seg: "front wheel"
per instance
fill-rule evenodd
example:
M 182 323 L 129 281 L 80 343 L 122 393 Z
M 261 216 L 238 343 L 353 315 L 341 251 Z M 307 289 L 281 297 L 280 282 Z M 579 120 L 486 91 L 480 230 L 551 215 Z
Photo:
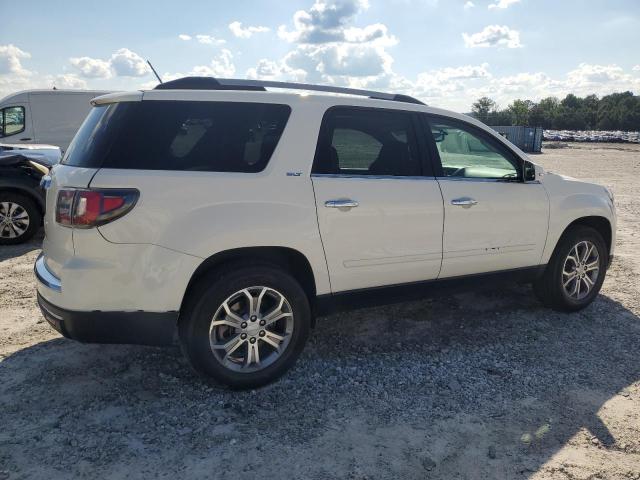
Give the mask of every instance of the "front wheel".
M 560 240 L 544 273 L 534 284 L 534 291 L 543 304 L 556 310 L 568 312 L 576 311 L 585 308 L 595 299 L 604 281 L 608 259 L 608 252 L 602 236 L 593 228 L 578 226 L 567 231 Z
M 197 372 L 234 388 L 254 388 L 271 382 L 285 373 L 295 362 L 303 348 L 310 330 L 311 316 L 308 299 L 304 291 L 292 276 L 274 265 L 232 265 L 221 272 L 204 277 L 189 298 L 179 326 L 179 335 L 183 350 Z

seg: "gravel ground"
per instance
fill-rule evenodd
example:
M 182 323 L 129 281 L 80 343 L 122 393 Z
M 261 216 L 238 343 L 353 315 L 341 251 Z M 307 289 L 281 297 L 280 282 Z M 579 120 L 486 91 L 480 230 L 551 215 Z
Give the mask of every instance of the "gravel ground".
M 549 169 L 614 187 L 620 220 L 616 259 L 598 299 L 582 313 L 566 315 L 541 308 L 526 285 L 488 293 L 472 293 L 321 318 L 299 363 L 283 380 L 257 391 L 233 392 L 206 385 L 191 373 L 177 348 L 85 345 L 63 339 L 45 324 L 36 306 L 32 265 L 38 253 L 41 238 L 27 245 L 0 249 L 0 479 L 45 478 L 229 478 L 392 479 L 433 478 L 640 479 L 640 287 L 640 207 L 636 200 L 640 174 L 640 146 L 586 144 L 554 149 L 532 158 Z

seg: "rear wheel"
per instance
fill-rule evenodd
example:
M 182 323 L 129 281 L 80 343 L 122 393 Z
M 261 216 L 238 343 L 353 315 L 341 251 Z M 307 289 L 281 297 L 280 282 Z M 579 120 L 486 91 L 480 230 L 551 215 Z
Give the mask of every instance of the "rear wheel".
M 543 276 L 534 283 L 534 290 L 538 298 L 547 306 L 560 311 L 576 311 L 586 307 L 595 299 L 604 281 L 608 259 L 608 252 L 602 236 L 595 229 L 579 226 L 572 228 L 565 233 L 558 244 Z
M 189 298 L 179 328 L 180 339 L 183 350 L 196 371 L 219 382 L 235 388 L 254 388 L 275 380 L 292 367 L 304 346 L 310 330 L 310 309 L 306 294 L 294 278 L 278 267 L 266 264 L 253 266 L 231 266 L 222 272 L 204 277 Z
M 0 195 L 0 245 L 6 245 L 22 243 L 32 238 L 39 229 L 42 219 L 41 213 L 33 200 L 26 196 L 18 193 L 8 192 L 2 192 Z

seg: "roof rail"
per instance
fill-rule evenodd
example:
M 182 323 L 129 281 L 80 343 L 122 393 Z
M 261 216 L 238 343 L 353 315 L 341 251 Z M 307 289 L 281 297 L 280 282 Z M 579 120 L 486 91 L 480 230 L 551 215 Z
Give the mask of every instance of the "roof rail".
M 393 94 L 368 90 L 350 88 L 299 83 L 262 80 L 229 79 L 208 77 L 185 77 L 160 84 L 155 87 L 156 90 L 169 89 L 222 90 L 239 90 L 264 91 L 269 88 L 291 89 L 363 96 L 375 99 L 395 101 L 425 105 L 419 100 L 409 96 L 400 94 Z

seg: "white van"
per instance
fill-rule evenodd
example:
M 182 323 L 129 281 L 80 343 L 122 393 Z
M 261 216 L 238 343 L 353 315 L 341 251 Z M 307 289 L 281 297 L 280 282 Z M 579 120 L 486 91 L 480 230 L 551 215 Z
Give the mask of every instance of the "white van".
M 28 90 L 9 95 L 0 101 L 0 142 L 6 144 L 50 144 L 66 150 L 76 132 L 91 108 L 91 99 L 109 92 L 103 91 L 77 90 Z

